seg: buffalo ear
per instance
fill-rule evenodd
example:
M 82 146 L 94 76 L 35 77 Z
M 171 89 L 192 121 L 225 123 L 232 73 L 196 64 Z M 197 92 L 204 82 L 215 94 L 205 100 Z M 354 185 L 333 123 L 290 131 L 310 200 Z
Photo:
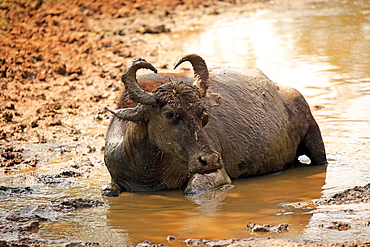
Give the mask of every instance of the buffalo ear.
M 143 105 L 140 104 L 133 108 L 126 108 L 114 110 L 112 110 L 106 107 L 104 108 L 105 110 L 110 112 L 120 119 L 130 121 L 138 121 L 143 119 L 147 109 L 148 108 Z

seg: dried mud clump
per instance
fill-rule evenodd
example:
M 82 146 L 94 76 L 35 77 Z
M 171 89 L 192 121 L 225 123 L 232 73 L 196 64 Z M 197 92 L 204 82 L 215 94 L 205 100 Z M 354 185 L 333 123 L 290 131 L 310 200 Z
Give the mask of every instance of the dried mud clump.
M 326 196 L 307 202 L 300 203 L 296 203 L 292 204 L 292 206 L 297 208 L 306 207 L 312 205 L 332 205 L 339 204 L 362 203 L 369 203 L 370 201 L 370 182 L 369 184 L 362 186 L 356 186 L 353 188 L 348 189 L 342 192 L 337 193 L 331 196 Z
M 0 186 L 0 198 L 4 197 L 17 196 L 24 195 L 28 195 L 32 193 L 34 191 L 35 187 L 25 186 Z
M 315 204 L 322 205 L 339 204 L 348 203 L 369 203 L 370 201 L 370 183 L 364 186 L 356 186 L 353 188 L 348 189 L 344 191 L 333 195 L 334 196 L 328 197 L 324 197 L 314 201 L 313 203 Z
M 25 168 L 36 167 L 39 161 L 38 159 L 34 158 L 25 158 L 22 153 L 24 149 L 19 149 L 12 147 L 6 147 L 4 148 L 0 148 L 0 168 L 3 168 L 4 173 L 7 174 L 11 174 L 20 171 L 20 170 Z
M 349 224 L 345 222 L 335 221 L 333 221 L 329 224 L 331 225 L 323 225 L 325 224 L 319 225 L 320 228 L 333 229 L 331 230 L 345 231 L 350 229 L 351 228 L 350 224 Z
M 288 224 L 284 223 L 276 225 L 272 225 L 268 224 L 260 225 L 253 223 L 249 223 L 248 225 L 247 223 L 246 229 L 247 229 L 253 232 L 265 232 L 278 233 L 289 230 L 288 229 Z

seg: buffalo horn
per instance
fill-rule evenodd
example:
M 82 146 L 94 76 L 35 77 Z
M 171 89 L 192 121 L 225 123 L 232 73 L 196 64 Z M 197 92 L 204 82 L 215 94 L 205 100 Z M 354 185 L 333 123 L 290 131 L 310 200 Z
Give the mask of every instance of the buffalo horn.
M 112 110 L 106 107 L 103 109 L 105 110 L 112 113 L 114 115 L 118 118 L 123 120 L 134 121 L 140 121 L 138 120 L 142 119 L 143 115 L 145 112 L 145 107 L 142 106 L 144 105 L 138 105 L 134 108 L 126 108 L 122 109 Z
M 188 54 L 190 55 L 186 55 L 179 60 L 176 64 L 174 68 L 176 69 L 179 65 L 186 61 L 189 61 L 192 65 L 194 72 L 195 78 L 194 85 L 198 87 L 201 93 L 201 96 L 205 96 L 207 88 L 208 88 L 208 82 L 209 74 L 207 66 L 203 58 L 196 54 Z
M 144 59 L 138 58 L 133 61 L 132 64 L 122 76 L 122 82 L 123 82 L 128 93 L 130 98 L 135 102 L 140 103 L 147 105 L 155 105 L 156 101 L 155 96 L 151 93 L 147 92 L 140 88 L 137 82 L 136 77 L 136 71 L 142 68 L 149 69 L 156 73 L 157 73 L 157 71 L 154 67 L 154 66 L 149 63 Z

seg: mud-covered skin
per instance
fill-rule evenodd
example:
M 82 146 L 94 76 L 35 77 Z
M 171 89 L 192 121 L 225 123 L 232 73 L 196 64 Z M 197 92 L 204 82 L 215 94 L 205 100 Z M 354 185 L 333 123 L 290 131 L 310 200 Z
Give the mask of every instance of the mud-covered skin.
M 260 70 L 253 68 L 244 69 L 228 68 L 226 69 L 217 69 L 210 72 L 209 88 L 207 94 L 209 98 L 207 110 L 209 114 L 209 123 L 204 129 L 217 151 L 221 153 L 227 174 L 232 178 L 247 177 L 276 172 L 289 168 L 296 162 L 299 156 L 305 154 L 310 158 L 313 165 L 323 165 L 327 163 L 324 146 L 319 128 L 311 113 L 310 109 L 303 96 L 295 89 L 277 84 L 268 79 Z M 220 105 L 211 100 L 211 95 L 217 95 L 222 100 Z
M 118 103 L 123 108 L 115 111 L 110 110 L 115 116 L 110 124 L 106 139 L 105 162 L 114 182 L 125 191 L 145 191 L 171 189 L 183 189 L 187 193 L 211 190 L 225 184 L 230 183 L 230 179 L 254 176 L 277 172 L 289 168 L 294 165 L 300 155 L 306 154 L 311 160 L 311 165 L 323 165 L 327 163 L 324 147 L 320 131 L 303 96 L 295 89 L 278 85 L 267 78 L 260 70 L 253 68 L 244 69 L 232 68 L 215 69 L 209 72 L 197 55 L 190 55 L 193 61 L 187 56 L 179 62 L 189 61 L 193 64 L 195 79 L 185 79 L 183 74 L 180 82 L 176 76 L 169 77 L 167 81 L 151 93 L 147 93 L 138 87 L 135 77 L 135 72 L 127 72 L 123 77 L 130 98 L 139 104 L 132 108 L 124 108 L 124 104 Z M 135 71 L 140 68 L 155 70 L 151 65 L 139 59 L 131 67 Z M 163 81 L 163 75 L 153 75 L 149 77 L 153 82 Z M 193 80 L 194 86 L 186 86 Z M 202 65 L 197 68 L 196 61 Z M 226 170 L 220 173 L 219 168 Z

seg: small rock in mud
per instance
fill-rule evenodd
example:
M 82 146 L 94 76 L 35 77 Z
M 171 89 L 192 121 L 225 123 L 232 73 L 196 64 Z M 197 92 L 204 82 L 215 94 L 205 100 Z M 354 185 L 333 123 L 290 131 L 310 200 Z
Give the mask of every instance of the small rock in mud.
M 152 27 L 144 26 L 138 29 L 138 32 L 141 33 L 146 34 L 146 33 L 150 34 L 154 34 L 165 33 L 171 32 L 172 31 L 164 26 L 166 25 L 160 25 Z
M 57 211 L 66 210 L 74 210 L 80 208 L 85 208 L 103 206 L 104 204 L 104 202 L 89 199 L 79 198 L 75 198 L 71 199 L 67 199 L 60 201 L 52 201 L 51 204 L 52 208 Z
M 88 246 L 92 247 L 97 246 L 102 246 L 98 243 L 94 242 L 73 242 L 66 244 L 65 247 L 73 247 Z
M 78 185 L 79 183 L 67 180 L 65 177 L 59 174 L 58 174 L 54 176 L 48 175 L 42 175 L 39 177 L 37 182 L 41 184 L 58 187 L 59 188 L 68 188 L 73 187 Z
M 236 242 L 240 241 L 244 241 L 242 240 L 237 239 L 219 240 L 215 240 L 197 239 L 186 239 L 184 242 L 189 246 L 210 246 L 214 247 L 219 246 L 229 246 Z M 244 245 L 247 246 L 249 245 Z M 242 246 L 241 244 L 240 246 Z
M 147 240 L 145 240 L 145 241 L 134 246 L 137 247 L 168 247 L 168 245 L 164 244 L 154 244 Z
M 74 171 L 65 171 L 61 172 L 62 173 L 56 175 L 55 178 L 63 178 L 74 177 L 78 177 L 82 176 L 82 174 Z
M 277 225 L 270 225 L 268 224 L 260 225 L 253 223 L 249 223 L 248 225 L 247 223 L 246 229 L 250 230 L 253 232 L 263 232 L 278 233 L 289 230 L 288 229 L 288 224 L 284 223 Z
M 177 238 L 173 236 L 170 236 L 170 235 L 166 237 L 167 242 L 168 241 L 172 241 L 177 240 Z

